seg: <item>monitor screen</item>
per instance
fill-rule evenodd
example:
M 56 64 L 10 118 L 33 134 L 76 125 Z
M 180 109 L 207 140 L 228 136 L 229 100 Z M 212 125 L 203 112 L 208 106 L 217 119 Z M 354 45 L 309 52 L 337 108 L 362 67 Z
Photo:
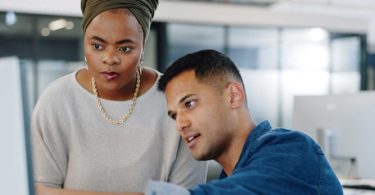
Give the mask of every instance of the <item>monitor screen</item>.
M 0 123 L 0 172 L 1 194 L 6 194 L 29 195 L 33 194 L 33 184 L 32 179 L 29 131 L 27 130 L 26 115 L 26 105 L 24 104 L 25 100 L 22 86 L 21 66 L 19 60 L 15 57 L 10 57 L 6 58 L 0 58 Z
M 316 140 L 322 147 L 329 161 L 339 177 L 346 178 L 375 178 L 375 157 L 372 152 L 375 147 L 375 92 L 362 92 L 355 94 L 329 95 L 325 96 L 297 96 L 294 100 L 293 128 L 305 132 Z

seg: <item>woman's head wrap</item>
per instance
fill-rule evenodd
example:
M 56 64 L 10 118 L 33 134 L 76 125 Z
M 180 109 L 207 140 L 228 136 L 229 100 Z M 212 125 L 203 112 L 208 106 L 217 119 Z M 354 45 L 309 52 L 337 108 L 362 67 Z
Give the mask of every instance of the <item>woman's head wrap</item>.
M 95 17 L 104 11 L 112 9 L 121 8 L 125 8 L 129 10 L 136 18 L 138 22 L 141 26 L 143 31 L 143 38 L 144 38 L 143 42 L 145 43 L 148 35 L 151 23 L 153 16 L 158 4 L 158 0 L 81 0 L 81 8 L 83 15 L 83 22 L 82 24 L 83 30 L 85 33 L 88 26 Z

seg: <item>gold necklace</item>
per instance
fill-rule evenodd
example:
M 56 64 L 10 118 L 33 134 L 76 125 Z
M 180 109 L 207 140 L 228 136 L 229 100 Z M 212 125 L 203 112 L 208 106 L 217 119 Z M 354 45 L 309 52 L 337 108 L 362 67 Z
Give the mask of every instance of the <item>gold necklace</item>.
M 127 113 L 120 119 L 116 120 L 110 118 L 104 109 L 103 105 L 102 104 L 97 91 L 96 82 L 94 78 L 93 77 L 91 78 L 92 82 L 92 89 L 94 93 L 96 100 L 96 104 L 101 113 L 102 116 L 105 120 L 114 125 L 119 125 L 124 123 L 129 118 L 132 113 L 136 103 L 136 99 L 137 99 L 140 87 L 140 81 L 141 73 L 137 71 L 136 76 L 137 82 L 136 80 L 136 85 L 134 95 L 132 99 L 132 101 Z

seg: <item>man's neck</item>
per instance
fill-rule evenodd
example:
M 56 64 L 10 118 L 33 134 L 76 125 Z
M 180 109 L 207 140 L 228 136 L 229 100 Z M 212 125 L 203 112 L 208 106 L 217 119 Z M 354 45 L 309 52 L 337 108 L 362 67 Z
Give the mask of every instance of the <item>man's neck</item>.
M 224 171 L 228 176 L 231 175 L 235 167 L 239 160 L 244 146 L 248 137 L 251 132 L 255 127 L 256 126 L 250 115 L 243 119 L 245 120 L 240 120 L 239 124 L 240 124 L 239 128 L 236 132 L 236 134 L 231 142 L 232 143 L 229 143 L 228 147 L 223 154 L 219 156 L 216 160 L 222 166 Z

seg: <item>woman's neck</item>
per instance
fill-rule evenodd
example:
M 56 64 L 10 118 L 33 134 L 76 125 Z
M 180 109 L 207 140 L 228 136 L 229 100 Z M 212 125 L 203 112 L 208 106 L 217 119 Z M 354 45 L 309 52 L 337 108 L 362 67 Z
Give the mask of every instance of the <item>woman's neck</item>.
M 120 101 L 131 100 L 134 96 L 134 94 L 136 86 L 136 78 L 134 78 L 128 85 L 118 90 L 109 90 L 105 91 L 101 90 L 100 86 L 96 83 L 96 87 L 98 91 L 99 97 L 105 99 L 109 100 Z M 158 77 L 158 75 L 155 71 L 148 69 L 143 69 L 142 74 L 140 80 L 140 86 L 138 94 L 138 97 L 146 93 L 155 83 Z M 92 78 L 88 71 L 85 69 L 81 69 L 77 74 L 76 78 L 79 84 L 83 87 L 88 91 L 94 95 L 91 77 Z

